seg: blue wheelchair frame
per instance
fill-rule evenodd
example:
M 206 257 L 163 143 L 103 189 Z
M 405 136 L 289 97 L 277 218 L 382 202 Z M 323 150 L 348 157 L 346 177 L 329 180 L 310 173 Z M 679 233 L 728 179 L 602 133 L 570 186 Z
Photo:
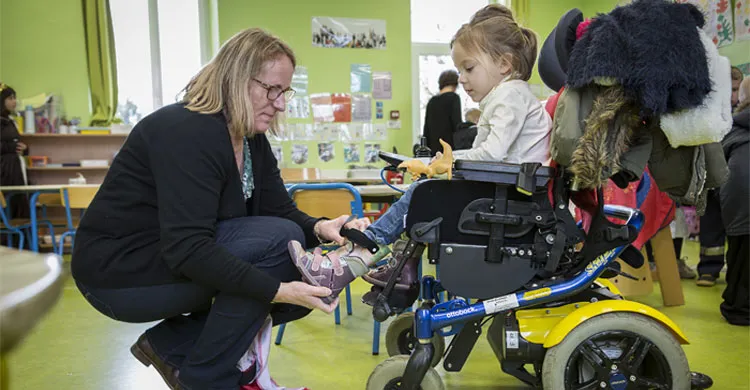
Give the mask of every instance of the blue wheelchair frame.
M 492 314 L 546 303 L 576 294 L 591 285 L 601 272 L 620 255 L 627 245 L 617 247 L 598 256 L 577 276 L 569 280 L 547 286 L 540 290 L 516 292 L 470 305 L 460 298 L 432 306 L 424 302 L 416 312 L 415 319 L 415 334 L 419 342 L 410 357 L 402 382 L 402 389 L 417 389 L 429 368 L 434 350 L 430 340 L 435 332 L 445 335 L 457 333 L 456 326 Z M 620 206 L 604 205 L 604 213 L 608 216 L 626 220 L 628 225 L 636 228 L 639 233 L 645 221 L 643 214 L 638 210 Z M 439 283 L 429 276 L 422 279 L 423 290 L 428 301 L 435 298 L 436 289 L 440 289 Z M 440 331 L 448 326 L 453 326 L 450 333 Z

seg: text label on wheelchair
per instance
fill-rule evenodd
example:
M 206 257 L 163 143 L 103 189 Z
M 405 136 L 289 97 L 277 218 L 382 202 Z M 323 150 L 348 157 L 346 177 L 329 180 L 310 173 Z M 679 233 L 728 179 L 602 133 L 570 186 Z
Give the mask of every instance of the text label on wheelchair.
M 603 265 L 608 262 L 608 260 L 615 252 L 615 248 L 604 253 L 595 259 L 590 263 L 586 266 L 585 271 L 588 275 L 592 275 L 594 273 Z
M 509 294 L 507 295 L 487 300 L 482 302 L 486 313 L 489 314 L 511 309 L 515 308 L 519 306 L 517 298 L 515 294 Z

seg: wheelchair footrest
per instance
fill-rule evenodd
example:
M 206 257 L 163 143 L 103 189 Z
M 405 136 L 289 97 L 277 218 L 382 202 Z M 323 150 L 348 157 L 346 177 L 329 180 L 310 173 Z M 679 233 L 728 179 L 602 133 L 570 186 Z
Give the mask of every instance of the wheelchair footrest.
M 469 355 L 482 332 L 481 325 L 481 321 L 478 320 L 465 324 L 463 328 L 450 343 L 443 364 L 446 371 L 457 372 L 461 370 L 469 356 Z

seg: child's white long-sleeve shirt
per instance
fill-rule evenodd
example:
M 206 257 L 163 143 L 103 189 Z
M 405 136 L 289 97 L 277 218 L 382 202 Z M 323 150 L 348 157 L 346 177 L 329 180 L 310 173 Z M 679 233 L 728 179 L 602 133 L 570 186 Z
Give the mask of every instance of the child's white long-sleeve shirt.
M 481 115 L 477 125 L 477 134 L 471 149 L 453 151 L 454 159 L 494 161 L 512 163 L 534 162 L 547 163 L 550 156 L 550 141 L 552 122 L 551 118 L 537 98 L 533 94 L 527 82 L 522 80 L 509 80 L 499 83 L 480 103 Z

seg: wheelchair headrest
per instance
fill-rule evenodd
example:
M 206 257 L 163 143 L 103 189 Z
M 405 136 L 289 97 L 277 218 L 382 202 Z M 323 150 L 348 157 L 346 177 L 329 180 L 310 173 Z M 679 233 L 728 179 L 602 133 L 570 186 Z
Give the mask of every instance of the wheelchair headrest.
M 546 38 L 540 52 L 538 68 L 541 79 L 551 90 L 558 91 L 565 85 L 567 78 L 568 64 L 572 48 L 576 41 L 576 30 L 578 26 L 583 20 L 582 12 L 578 9 L 574 8 L 565 13 L 560 19 L 557 25 Z

